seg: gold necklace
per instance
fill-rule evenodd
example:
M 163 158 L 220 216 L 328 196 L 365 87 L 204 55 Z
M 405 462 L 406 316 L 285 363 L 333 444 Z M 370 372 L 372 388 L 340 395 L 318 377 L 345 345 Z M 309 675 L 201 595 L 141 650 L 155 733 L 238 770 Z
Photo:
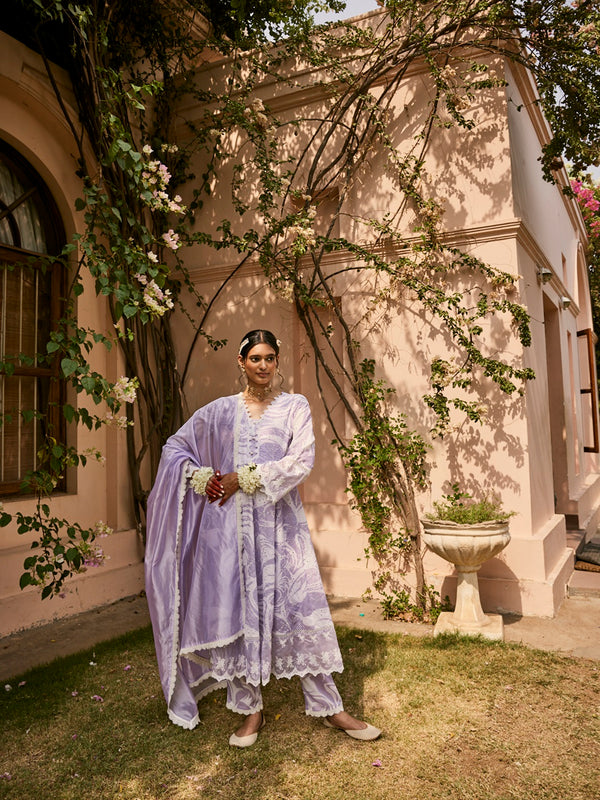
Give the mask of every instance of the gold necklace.
M 263 388 L 258 388 L 248 384 L 246 388 L 246 392 L 248 396 L 253 398 L 261 402 L 265 400 L 272 392 L 272 387 L 273 386 L 269 385 Z

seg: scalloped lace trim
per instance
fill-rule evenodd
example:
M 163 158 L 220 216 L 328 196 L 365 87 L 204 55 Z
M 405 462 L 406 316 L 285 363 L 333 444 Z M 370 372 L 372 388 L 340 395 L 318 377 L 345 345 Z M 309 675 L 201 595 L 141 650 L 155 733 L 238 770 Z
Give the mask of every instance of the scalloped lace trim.
M 168 716 L 171 722 L 187 730 L 191 730 L 197 726 L 200 720 L 198 713 L 192 720 L 185 720 L 177 715 L 168 707 L 167 712 Z
M 305 714 L 308 716 L 318 718 L 323 718 L 334 715 L 340 713 L 344 710 L 343 704 L 338 707 L 337 705 L 333 710 L 328 710 L 324 711 L 316 712 L 305 710 Z
M 171 667 L 167 705 L 169 707 L 172 700 L 176 682 L 178 665 L 179 647 L 179 619 L 180 603 L 179 580 L 179 569 L 181 542 L 181 537 L 183 514 L 183 507 L 187 486 L 188 471 L 190 462 L 186 461 L 182 466 L 178 496 L 178 511 L 176 535 L 175 557 L 176 561 L 174 596 L 175 600 L 173 616 L 173 631 L 171 661 Z M 169 708 L 169 716 L 173 713 Z M 175 724 L 183 724 L 180 722 L 175 722 Z
M 205 687 L 204 687 L 197 692 L 194 692 L 194 696 L 197 702 L 213 692 L 218 690 L 227 688 L 227 683 L 224 681 L 220 681 L 216 683 Z M 197 684 L 191 684 L 192 689 L 196 688 Z
M 210 659 L 198 655 L 198 651 L 202 652 L 208 650 L 215 648 L 227 646 L 244 635 L 244 631 L 240 631 L 227 638 L 213 641 L 213 642 L 191 645 L 180 650 L 180 656 L 203 663 L 210 663 Z

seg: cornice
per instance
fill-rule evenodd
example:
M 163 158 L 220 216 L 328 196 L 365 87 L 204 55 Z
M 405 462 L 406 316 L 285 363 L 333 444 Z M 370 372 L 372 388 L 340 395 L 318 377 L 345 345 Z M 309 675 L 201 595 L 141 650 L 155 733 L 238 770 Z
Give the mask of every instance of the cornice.
M 524 106 L 536 134 L 541 148 L 551 141 L 552 133 L 550 126 L 541 108 L 539 95 L 531 72 L 522 64 L 512 61 L 508 61 L 508 66 L 523 101 Z M 559 193 L 570 220 L 577 231 L 581 240 L 587 242 L 587 233 L 581 212 L 575 199 L 566 195 L 563 190 L 571 185 L 566 167 L 562 166 L 553 173 L 556 188 Z
M 525 223 L 520 218 L 513 218 L 490 225 L 475 226 L 465 229 L 460 229 L 444 232 L 440 238 L 445 245 L 452 247 L 474 247 L 490 242 L 513 241 L 521 246 L 536 264 L 552 270 L 553 276 L 551 284 L 562 295 L 568 294 L 566 288 L 551 267 L 550 263 Z M 235 261 L 230 261 L 208 267 L 187 267 L 190 277 L 194 283 L 206 283 L 221 282 L 236 271 L 235 280 L 262 275 L 263 271 L 257 259 L 249 259 L 240 269 Z M 420 240 L 418 236 L 410 236 L 404 238 L 404 244 L 392 243 L 388 240 L 379 243 L 371 248 L 372 252 L 382 256 L 399 257 L 409 252 L 412 244 Z M 330 270 L 347 263 L 352 258 L 347 250 L 323 254 L 322 264 Z M 309 268 L 309 258 L 304 263 Z M 301 261 L 300 269 L 304 268 Z
M 64 128 L 69 129 L 62 111 L 59 107 L 54 88 L 47 74 L 45 65 L 40 55 L 9 35 L 0 31 L 0 44 L 6 61 L 0 59 L 0 78 L 10 82 L 17 86 L 19 90 L 33 99 L 56 117 Z M 52 63 L 52 73 L 63 102 L 72 119 L 78 120 L 78 113 L 70 79 L 66 70 Z M 8 63 L 9 69 L 4 68 L 4 63 Z

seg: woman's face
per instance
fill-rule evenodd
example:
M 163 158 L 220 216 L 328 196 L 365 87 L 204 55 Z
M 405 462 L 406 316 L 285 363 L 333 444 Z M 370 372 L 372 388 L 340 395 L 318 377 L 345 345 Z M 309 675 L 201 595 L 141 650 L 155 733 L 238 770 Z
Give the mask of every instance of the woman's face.
M 264 388 L 270 384 L 275 374 L 278 364 L 278 357 L 274 349 L 269 345 L 265 343 L 259 343 L 251 348 L 245 358 L 238 355 L 238 361 L 243 367 L 249 383 L 259 388 Z

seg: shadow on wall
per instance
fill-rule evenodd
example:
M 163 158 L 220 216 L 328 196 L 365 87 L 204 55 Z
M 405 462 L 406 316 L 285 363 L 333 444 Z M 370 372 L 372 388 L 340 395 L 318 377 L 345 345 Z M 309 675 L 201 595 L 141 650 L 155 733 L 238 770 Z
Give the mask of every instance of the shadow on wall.
M 425 442 L 436 445 L 427 458 L 429 464 L 449 472 L 452 481 L 460 484 L 462 490 L 479 496 L 505 490 L 513 494 L 520 493 L 520 483 L 513 475 L 525 466 L 525 449 L 518 435 L 511 432 L 511 423 L 515 422 L 515 431 L 525 414 L 525 401 L 521 397 L 505 395 L 491 380 L 474 380 L 471 391 L 461 397 L 476 401 L 486 409 L 483 423 L 470 422 L 460 411 L 455 413 L 451 430 L 443 440 L 432 441 L 430 432 L 435 420 L 433 414 L 421 397 L 431 391 L 429 383 L 432 359 L 437 356 L 450 360 L 458 366 L 464 361 L 464 353 L 458 350 L 442 324 L 425 315 L 421 307 L 404 296 L 399 296 L 380 307 L 370 318 L 370 327 L 365 338 L 364 355 L 375 358 L 378 371 L 397 392 L 393 405 L 394 410 L 405 415 L 410 428 L 420 434 Z M 495 356 L 510 357 L 509 347 L 515 343 L 510 329 L 501 318 L 489 321 L 484 333 L 484 351 Z

